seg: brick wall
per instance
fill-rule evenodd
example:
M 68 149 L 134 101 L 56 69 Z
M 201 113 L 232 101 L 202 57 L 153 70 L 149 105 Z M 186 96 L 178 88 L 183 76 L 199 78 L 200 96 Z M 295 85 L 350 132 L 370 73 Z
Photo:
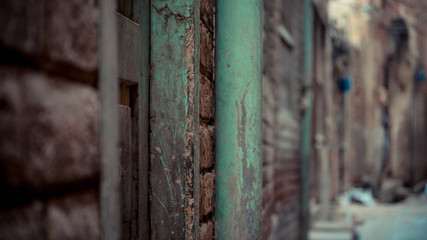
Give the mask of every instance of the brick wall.
M 273 1 L 264 1 L 263 18 L 263 69 L 263 126 L 263 165 L 262 169 L 263 181 L 263 235 L 265 239 L 297 239 L 299 235 L 300 181 L 300 171 L 301 157 L 300 153 L 301 139 L 301 126 L 299 106 L 302 72 L 302 1 L 281 1 L 275 0 Z M 280 35 L 279 29 L 284 27 L 289 31 L 293 38 L 295 44 L 292 48 Z
M 215 235 L 214 228 L 214 212 L 215 174 L 214 170 L 215 164 L 215 104 L 214 57 L 214 23 L 215 19 L 214 14 L 215 10 L 214 5 L 214 0 L 201 0 L 200 7 L 201 28 L 200 63 L 200 158 L 200 238 L 203 240 L 213 239 Z
M 0 25 L 2 32 L 0 39 L 0 188 L 3 193 L 0 214 L 0 234 L 2 239 L 99 239 L 99 228 L 100 224 L 98 190 L 99 179 L 98 112 L 99 104 L 96 78 L 98 66 L 97 57 L 97 18 L 95 1 L 89 0 L 55 1 L 18 1 L 6 0 L 0 9 Z

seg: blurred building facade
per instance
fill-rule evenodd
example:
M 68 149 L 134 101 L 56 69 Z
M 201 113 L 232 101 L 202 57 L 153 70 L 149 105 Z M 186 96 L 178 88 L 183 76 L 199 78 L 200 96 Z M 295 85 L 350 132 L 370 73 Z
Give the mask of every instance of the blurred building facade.
M 400 179 L 408 185 L 412 185 L 425 178 L 425 161 L 422 157 L 425 153 L 421 143 L 425 141 L 425 89 L 423 77 L 425 54 L 425 34 L 420 25 L 424 16 L 421 9 L 425 9 L 425 4 L 421 1 L 331 1 L 330 10 L 331 18 L 341 33 L 346 36 L 350 50 L 351 73 L 354 87 L 351 93 L 351 125 L 351 139 L 349 144 L 353 148 L 347 148 L 349 159 L 345 161 L 351 164 L 344 171 L 346 187 L 370 181 L 376 188 L 380 188 L 382 181 L 388 178 Z

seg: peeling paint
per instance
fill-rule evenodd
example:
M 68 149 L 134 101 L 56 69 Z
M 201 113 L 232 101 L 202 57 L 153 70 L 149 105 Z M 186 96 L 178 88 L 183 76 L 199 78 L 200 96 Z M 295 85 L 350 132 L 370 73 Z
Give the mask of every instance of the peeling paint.
M 262 44 L 261 5 L 259 0 L 254 0 L 247 3 L 245 9 L 239 8 L 240 2 L 220 0 L 217 3 L 217 54 L 222 57 L 216 58 L 216 114 L 217 139 L 216 152 L 217 157 L 216 168 L 217 175 L 216 186 L 216 214 L 218 239 L 262 239 L 261 218 L 262 193 L 261 172 L 261 104 Z M 240 9 L 238 13 L 233 9 Z
M 151 141 L 152 152 L 155 156 L 151 178 L 152 185 L 167 210 L 169 214 L 156 214 L 152 218 L 158 229 L 171 229 L 169 231 L 155 233 L 159 239 L 198 239 L 198 225 L 193 223 L 198 220 L 198 208 L 196 203 L 198 198 L 198 175 L 199 157 L 198 148 L 199 134 L 198 125 L 199 105 L 198 101 L 199 87 L 199 28 L 200 22 L 198 10 L 199 6 L 199 0 L 189 0 L 167 1 L 153 0 L 152 5 L 151 53 L 152 73 L 150 101 L 151 114 L 156 117 L 151 122 L 152 133 L 153 137 Z M 161 207 L 159 201 L 154 201 L 150 211 L 155 212 Z M 158 187 L 154 182 L 159 182 Z

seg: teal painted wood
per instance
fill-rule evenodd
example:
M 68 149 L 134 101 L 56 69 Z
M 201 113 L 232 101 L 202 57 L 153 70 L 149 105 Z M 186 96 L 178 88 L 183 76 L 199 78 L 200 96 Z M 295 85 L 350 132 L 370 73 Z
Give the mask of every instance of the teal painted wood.
M 199 186 L 199 55 L 200 43 L 199 39 L 200 31 L 199 0 L 151 0 L 151 46 L 150 119 L 151 136 L 150 141 L 150 178 L 151 194 L 150 199 L 151 237 L 158 239 L 197 239 L 199 220 L 198 202 Z
M 312 66 L 313 62 L 312 55 L 313 28 L 312 5 L 311 0 L 304 0 L 304 5 L 303 9 L 304 21 L 303 34 L 304 32 L 304 57 L 303 61 L 304 81 L 304 97 L 308 104 L 303 114 L 302 127 L 302 153 L 301 176 L 302 183 L 301 192 L 301 239 L 304 240 L 308 239 L 309 221 L 310 212 L 309 208 L 310 190 L 310 177 L 311 145 L 311 133 L 312 111 L 312 77 L 313 79 Z
M 216 126 L 217 130 L 216 163 L 217 178 L 216 183 L 216 205 L 217 233 L 218 239 L 262 239 L 262 189 L 261 168 L 262 156 L 261 141 L 262 137 L 261 128 L 262 113 L 261 108 L 262 60 L 262 0 L 217 0 L 217 32 L 216 49 L 217 53 L 216 76 Z
M 150 112 L 149 105 L 149 92 L 150 70 L 149 64 L 150 60 L 149 54 L 150 48 L 150 0 L 140 0 L 136 2 L 135 9 L 139 10 L 140 36 L 140 60 L 141 64 L 140 79 L 138 87 L 139 115 L 138 121 L 139 131 L 139 145 L 138 178 L 138 233 L 139 239 L 149 239 L 149 213 L 148 202 L 149 180 L 149 137 L 149 116 Z
M 119 157 L 119 122 L 118 109 L 117 105 L 119 100 L 118 91 L 118 48 L 117 33 L 116 0 L 104 0 L 99 2 L 100 15 L 99 42 L 99 64 L 100 68 L 99 73 L 100 98 L 101 104 L 100 114 L 101 124 L 101 134 L 100 138 L 101 150 L 101 186 L 100 190 L 101 204 L 101 238 L 108 240 L 120 240 L 121 212 L 120 204 L 119 173 L 120 166 Z

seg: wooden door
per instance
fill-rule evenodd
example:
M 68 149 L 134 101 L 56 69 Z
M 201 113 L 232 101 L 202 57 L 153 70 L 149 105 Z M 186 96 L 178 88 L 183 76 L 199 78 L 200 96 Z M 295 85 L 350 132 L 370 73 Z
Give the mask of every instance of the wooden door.
M 148 174 L 146 170 L 148 166 L 148 91 L 148 41 L 143 41 L 147 38 L 148 33 L 142 25 L 141 27 L 141 22 L 148 23 L 148 21 L 142 21 L 144 15 L 148 20 L 148 15 L 143 14 L 142 8 L 145 0 L 118 0 L 117 9 L 118 33 L 118 58 L 120 93 L 119 99 L 120 149 L 120 170 L 121 202 L 121 237 L 126 240 L 131 239 L 147 239 L 148 235 L 147 209 L 148 209 L 147 199 L 148 193 Z

